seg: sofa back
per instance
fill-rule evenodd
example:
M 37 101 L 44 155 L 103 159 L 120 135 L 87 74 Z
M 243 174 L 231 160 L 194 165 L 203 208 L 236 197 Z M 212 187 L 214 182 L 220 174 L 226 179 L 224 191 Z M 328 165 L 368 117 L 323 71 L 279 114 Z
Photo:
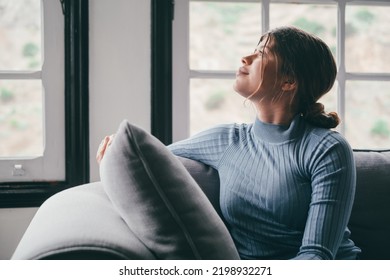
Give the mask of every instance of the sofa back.
M 351 238 L 362 250 L 361 259 L 390 259 L 390 150 L 384 151 L 354 150 L 354 154 L 357 172 L 357 181 L 355 199 L 349 224 L 349 227 L 352 233 Z
M 349 224 L 349 227 L 352 233 L 351 238 L 362 250 L 361 259 L 390 259 L 390 150 L 386 151 L 381 151 L 355 150 L 354 154 L 357 172 L 357 180 L 355 200 Z M 221 214 L 219 203 L 219 179 L 217 171 L 203 164 L 184 158 L 179 158 L 203 190 L 219 214 Z

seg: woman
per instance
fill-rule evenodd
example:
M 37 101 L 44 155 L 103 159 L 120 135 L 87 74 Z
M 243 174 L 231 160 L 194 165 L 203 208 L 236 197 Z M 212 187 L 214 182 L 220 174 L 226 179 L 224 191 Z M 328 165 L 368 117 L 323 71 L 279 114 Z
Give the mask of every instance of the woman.
M 235 91 L 252 102 L 257 110 L 257 117 L 254 123 L 222 125 L 209 129 L 190 138 L 170 145 L 169 149 L 176 155 L 193 159 L 209 165 L 218 170 L 221 184 L 220 193 L 221 210 L 242 259 L 356 259 L 360 251 L 349 238 L 350 233 L 347 227 L 354 198 L 355 184 L 355 166 L 351 148 L 341 135 L 331 129 L 338 125 L 339 119 L 336 113 L 325 113 L 323 105 L 317 102 L 319 98 L 329 91 L 334 83 L 337 71 L 333 56 L 325 43 L 321 40 L 301 30 L 291 27 L 284 27 L 272 30 L 263 35 L 254 53 L 242 58 L 242 66 L 238 69 L 234 86 Z M 109 136 L 98 153 L 98 160 L 104 154 L 104 150 L 110 140 Z

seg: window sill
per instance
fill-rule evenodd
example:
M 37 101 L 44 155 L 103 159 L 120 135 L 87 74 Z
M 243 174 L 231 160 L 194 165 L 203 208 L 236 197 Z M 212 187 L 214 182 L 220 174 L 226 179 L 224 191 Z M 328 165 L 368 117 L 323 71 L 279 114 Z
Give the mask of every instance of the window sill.
M 2 184 L 0 186 L 0 208 L 10 208 L 33 207 L 38 207 L 47 199 L 54 194 L 70 187 L 71 186 L 66 186 L 63 182 L 51 183 L 44 183 L 30 183 L 21 185 L 15 184 L 10 185 Z

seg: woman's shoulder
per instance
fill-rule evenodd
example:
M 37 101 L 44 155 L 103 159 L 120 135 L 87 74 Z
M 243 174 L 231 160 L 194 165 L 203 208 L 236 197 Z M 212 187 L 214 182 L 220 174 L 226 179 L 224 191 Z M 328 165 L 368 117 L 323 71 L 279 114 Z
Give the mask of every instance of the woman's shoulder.
M 336 142 L 336 143 L 341 142 L 346 142 L 346 140 L 344 136 L 339 132 L 337 130 L 324 128 L 316 127 L 313 130 L 313 134 L 317 136 L 318 138 L 323 139 L 327 139 L 325 140 Z
M 229 123 L 227 124 L 219 124 L 202 131 L 199 132 L 194 135 L 194 137 L 204 137 L 208 135 L 209 136 L 226 138 L 224 137 L 232 138 L 236 139 L 241 137 L 249 132 L 253 124 L 241 123 Z
M 335 130 L 316 127 L 307 128 L 307 135 L 306 139 L 303 143 L 302 148 L 304 157 L 304 161 L 310 173 L 313 174 L 317 171 L 323 170 L 324 166 L 327 166 L 325 170 L 337 170 L 341 169 L 348 170 L 352 175 L 354 168 L 354 160 L 353 151 L 350 145 L 346 139 L 342 134 Z
M 308 124 L 305 131 L 305 139 L 313 148 L 323 150 L 328 150 L 332 148 L 337 148 L 350 151 L 351 149 L 350 145 L 344 136 L 336 130 L 318 127 L 313 126 Z

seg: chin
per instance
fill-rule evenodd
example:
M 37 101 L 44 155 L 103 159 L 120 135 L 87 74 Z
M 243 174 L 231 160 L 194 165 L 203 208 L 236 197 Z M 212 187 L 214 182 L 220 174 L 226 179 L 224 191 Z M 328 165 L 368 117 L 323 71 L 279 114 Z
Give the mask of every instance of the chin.
M 233 87 L 234 91 L 241 96 L 245 98 L 247 98 L 251 95 L 246 92 L 242 90 L 240 90 L 240 88 L 235 85 L 237 84 L 234 84 Z
M 233 82 L 233 87 L 234 91 L 241 95 L 241 96 L 246 97 L 250 96 L 253 92 L 249 89 L 247 83 L 243 82 L 240 83 L 240 81 L 236 79 L 234 83 Z
M 233 85 L 233 90 L 237 93 L 243 96 L 242 90 L 241 90 L 239 85 L 236 80 Z

